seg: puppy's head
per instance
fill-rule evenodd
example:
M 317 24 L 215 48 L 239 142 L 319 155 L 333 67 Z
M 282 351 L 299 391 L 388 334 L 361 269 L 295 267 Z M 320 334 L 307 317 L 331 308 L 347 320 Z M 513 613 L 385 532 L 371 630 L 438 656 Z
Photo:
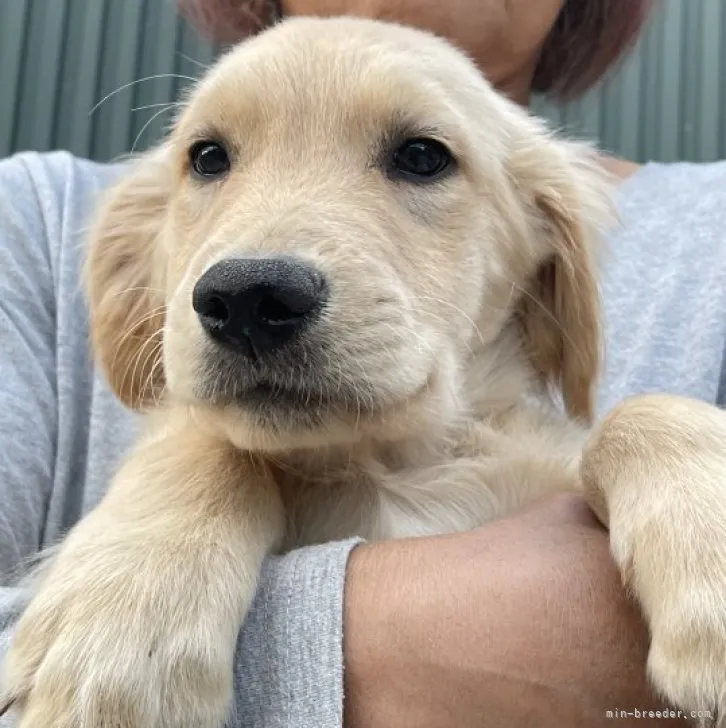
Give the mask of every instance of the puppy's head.
M 137 162 L 135 170 L 109 194 L 93 235 L 88 271 L 94 343 L 115 392 L 130 406 L 145 407 L 164 394 L 213 414 L 245 447 L 272 448 L 350 442 L 368 433 L 387 438 L 406 435 L 446 419 L 466 405 L 461 376 L 473 348 L 492 345 L 505 327 L 516 324 L 537 380 L 560 387 L 571 414 L 588 419 L 598 362 L 599 318 L 593 263 L 593 228 L 606 209 L 607 195 L 586 149 L 550 137 L 540 125 L 492 90 L 472 64 L 445 42 L 422 32 L 376 21 L 294 19 L 243 44 L 224 57 L 195 90 L 163 145 Z

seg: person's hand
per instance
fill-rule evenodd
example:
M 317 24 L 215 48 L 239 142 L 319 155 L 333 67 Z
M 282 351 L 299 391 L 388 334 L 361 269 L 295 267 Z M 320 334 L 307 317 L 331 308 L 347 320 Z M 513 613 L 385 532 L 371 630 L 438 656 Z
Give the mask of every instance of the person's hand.
M 581 500 L 574 496 L 558 496 L 523 513 L 470 533 L 442 537 L 363 544 L 351 554 L 345 604 L 346 728 L 521 728 L 604 728 L 608 726 L 679 726 L 685 723 L 671 717 L 648 717 L 647 711 L 669 710 L 653 696 L 646 679 L 647 632 L 635 605 L 623 593 L 618 572 L 610 558 L 607 535 Z

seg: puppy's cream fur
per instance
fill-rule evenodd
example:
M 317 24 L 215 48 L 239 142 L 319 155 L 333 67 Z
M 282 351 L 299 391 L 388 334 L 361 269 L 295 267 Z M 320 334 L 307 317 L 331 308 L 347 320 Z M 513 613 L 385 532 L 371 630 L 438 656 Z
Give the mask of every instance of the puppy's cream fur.
M 654 637 L 648 666 L 657 688 L 684 708 L 715 710 L 723 702 L 726 673 L 726 495 L 724 491 L 726 416 L 711 406 L 664 396 L 631 399 L 591 431 L 600 357 L 600 313 L 597 288 L 598 240 L 613 221 L 609 185 L 588 147 L 553 138 L 541 123 L 493 91 L 470 62 L 445 42 L 418 31 L 372 21 L 295 19 L 286 22 L 236 48 L 218 63 L 194 91 L 165 143 L 144 157 L 106 199 L 92 237 L 88 273 L 94 346 L 114 391 L 129 406 L 149 411 L 146 432 L 121 469 L 101 505 L 76 526 L 40 578 L 37 594 L 20 622 L 6 671 L 7 696 L 22 710 L 22 728 L 145 728 L 220 727 L 229 708 L 234 642 L 253 595 L 260 564 L 268 552 L 353 535 L 379 539 L 467 530 L 512 511 L 547 493 L 585 488 L 595 510 L 610 530 L 614 556 L 643 607 Z M 290 380 L 327 395 L 309 401 L 309 419 L 279 413 L 264 418 L 237 402 L 234 380 L 222 384 L 232 393 L 223 403 L 205 396 L 204 334 L 191 305 L 191 289 L 205 270 L 224 257 L 283 253 L 301 257 L 324 271 L 332 290 L 306 361 L 288 371 Z M 458 159 L 455 173 L 429 186 L 407 183 L 387 176 L 380 157 L 396 136 L 437 136 Z M 232 168 L 224 180 L 201 184 L 189 174 L 189 147 L 207 136 L 222 137 L 232 153 Z

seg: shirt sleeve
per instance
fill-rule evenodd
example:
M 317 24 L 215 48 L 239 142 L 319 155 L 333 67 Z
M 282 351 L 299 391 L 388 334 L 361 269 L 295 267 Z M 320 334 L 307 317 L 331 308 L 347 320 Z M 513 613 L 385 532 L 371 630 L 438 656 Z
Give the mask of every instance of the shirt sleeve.
M 341 728 L 343 724 L 343 597 L 348 557 L 360 540 L 349 540 L 297 550 L 269 560 L 264 568 L 257 598 L 239 639 L 235 670 L 236 700 L 235 713 L 229 728 Z
M 42 217 L 30 175 L 20 159 L 0 161 L 0 656 L 4 655 L 14 622 L 24 606 L 22 594 L 12 586 L 24 560 L 37 552 L 42 539 L 45 505 L 52 482 L 57 419 L 55 381 L 54 289 L 51 266 Z M 5 718 L 1 725 L 11 725 L 11 719 Z
M 55 510 L 48 507 L 52 492 L 60 501 L 75 500 L 69 492 L 58 494 L 55 490 L 85 489 L 83 478 L 66 478 L 56 466 L 59 420 L 59 369 L 62 350 L 57 347 L 59 308 L 57 304 L 61 263 L 75 267 L 69 274 L 75 277 L 80 271 L 80 255 L 60 250 L 65 243 L 49 239 L 48 214 L 62 220 L 68 215 L 79 175 L 101 175 L 102 168 L 77 164 L 77 160 L 34 156 L 31 165 L 23 154 L 0 162 L 0 661 L 5 654 L 16 621 L 25 605 L 24 596 L 12 585 L 27 559 L 46 543 L 48 534 L 58 532 Z M 306 548 L 266 560 L 255 602 L 239 637 L 235 662 L 235 696 L 230 728 L 341 728 L 343 721 L 343 596 L 348 556 L 358 541 L 353 540 Z M 48 178 L 59 193 L 42 205 L 33 170 L 43 164 L 54 168 Z M 10 728 L 16 723 L 8 714 L 0 720 L 0 728 Z M 113 440 L 101 439 L 104 447 L 113 448 Z M 72 340 L 85 341 L 85 334 Z
M 42 539 L 45 505 L 52 482 L 57 420 L 55 366 L 55 302 L 52 270 L 42 217 L 34 187 L 22 161 L 16 158 L 0 163 L 0 587 L 5 588 L 21 561 L 37 551 Z

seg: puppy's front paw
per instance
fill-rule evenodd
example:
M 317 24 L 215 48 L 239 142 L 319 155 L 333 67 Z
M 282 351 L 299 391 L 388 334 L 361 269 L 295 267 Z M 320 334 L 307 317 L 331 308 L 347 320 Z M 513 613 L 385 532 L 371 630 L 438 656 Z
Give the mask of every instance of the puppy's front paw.
M 702 402 L 666 395 L 647 395 L 632 398 L 620 404 L 595 428 L 584 451 L 581 470 L 583 485 L 595 512 L 610 529 L 611 551 L 625 582 L 641 606 L 652 636 L 647 669 L 654 685 L 665 698 L 683 711 L 684 717 L 696 725 L 726 727 L 726 412 Z
M 201 585 L 175 583 L 161 562 L 154 570 L 142 562 L 104 557 L 96 559 L 80 555 L 72 570 L 62 564 L 53 569 L 18 624 L 5 668 L 3 691 L 20 715 L 19 728 L 221 728 L 227 716 L 232 692 L 232 658 L 235 641 L 221 618 L 204 598 Z
M 723 728 L 726 724 L 726 602 L 719 605 L 713 602 L 703 610 L 694 603 L 700 597 L 695 593 L 665 604 L 662 619 L 653 633 L 648 661 L 649 676 L 656 689 L 673 704 L 681 709 L 685 718 L 699 726 Z M 726 598 L 726 583 L 725 585 L 722 598 Z
M 650 680 L 657 692 L 691 724 L 705 728 L 726 728 L 726 568 L 726 544 L 719 538 L 711 538 L 707 546 L 698 538 L 684 539 L 683 522 L 679 534 L 676 519 L 670 519 L 668 527 L 657 518 L 649 520 L 635 509 L 624 512 L 615 509 L 611 531 L 611 551 L 626 585 L 643 608 L 650 630 L 651 640 L 647 667 Z
M 584 488 L 596 513 L 609 528 L 612 554 L 626 583 L 641 606 L 652 636 L 647 668 L 654 686 L 670 703 L 681 709 L 685 718 L 697 725 L 726 727 L 726 445 L 726 412 L 704 403 L 673 396 L 649 395 L 629 399 L 613 410 L 593 432 L 584 453 L 581 472 Z

